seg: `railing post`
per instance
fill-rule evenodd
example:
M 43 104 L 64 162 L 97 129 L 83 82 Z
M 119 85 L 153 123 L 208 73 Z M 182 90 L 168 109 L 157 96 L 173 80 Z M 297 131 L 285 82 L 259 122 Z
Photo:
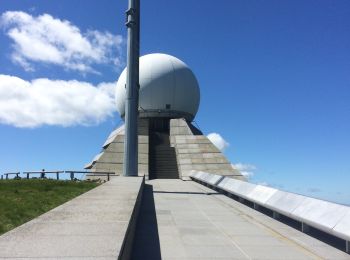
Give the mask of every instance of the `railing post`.
M 6 175 L 6 180 L 8 180 L 8 174 L 4 174 Z
M 71 180 L 75 179 L 74 178 L 74 172 L 71 172 L 70 175 Z
M 27 179 L 29 179 L 29 173 L 25 174 L 27 175 Z
M 56 179 L 59 180 L 59 172 L 56 172 Z
M 19 176 L 19 172 L 17 173 L 16 174 L 16 178 L 20 177 Z
M 110 173 L 108 171 L 107 176 L 107 180 L 110 181 Z
M 42 169 L 41 176 L 42 179 L 45 178 L 45 169 Z
M 302 232 L 304 233 L 308 233 L 309 231 L 309 226 L 303 222 L 302 223 Z

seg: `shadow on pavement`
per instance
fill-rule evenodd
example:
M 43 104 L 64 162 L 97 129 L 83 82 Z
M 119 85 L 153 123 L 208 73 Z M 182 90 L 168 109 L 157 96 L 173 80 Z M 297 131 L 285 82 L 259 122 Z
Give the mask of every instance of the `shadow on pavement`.
M 152 185 L 145 184 L 143 194 L 142 202 L 138 218 L 134 240 L 133 248 L 132 252 L 131 259 L 144 259 L 161 260 L 161 255 L 160 246 L 156 213 L 153 193 L 153 189 Z

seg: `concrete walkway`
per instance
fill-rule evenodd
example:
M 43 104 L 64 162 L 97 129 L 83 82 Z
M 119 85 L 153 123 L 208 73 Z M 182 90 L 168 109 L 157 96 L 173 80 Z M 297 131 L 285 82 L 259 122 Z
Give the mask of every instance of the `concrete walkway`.
M 275 259 L 350 259 L 349 255 L 317 240 L 250 208 L 195 182 L 176 180 L 154 180 L 146 182 L 143 203 L 140 211 L 133 251 L 133 259 Z
M 125 241 L 139 193 L 142 187 L 143 182 L 143 178 L 139 177 L 133 177 L 129 178 L 121 177 L 114 177 L 112 180 L 52 210 L 29 222 L 1 236 L 0 237 L 0 259 L 112 259 L 116 259 L 124 248 Z

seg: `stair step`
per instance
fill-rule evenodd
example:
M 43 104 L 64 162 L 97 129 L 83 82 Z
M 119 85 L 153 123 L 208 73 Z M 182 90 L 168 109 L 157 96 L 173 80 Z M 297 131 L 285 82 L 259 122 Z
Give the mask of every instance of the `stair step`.
M 150 179 L 160 178 L 169 179 L 175 179 L 179 178 L 176 156 L 175 148 L 170 146 L 170 141 L 169 134 L 157 132 L 152 132 L 154 133 L 150 133 L 150 137 L 149 144 L 150 147 L 149 152 L 149 175 Z

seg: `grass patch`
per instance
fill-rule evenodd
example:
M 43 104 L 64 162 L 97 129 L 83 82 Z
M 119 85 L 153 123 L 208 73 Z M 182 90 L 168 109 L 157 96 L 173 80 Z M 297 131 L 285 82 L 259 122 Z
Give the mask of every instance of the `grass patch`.
M 83 181 L 79 182 L 69 181 L 60 181 L 48 179 L 22 179 L 18 180 L 0 180 L 0 235 L 36 217 L 91 189 L 97 186 L 97 183 Z

